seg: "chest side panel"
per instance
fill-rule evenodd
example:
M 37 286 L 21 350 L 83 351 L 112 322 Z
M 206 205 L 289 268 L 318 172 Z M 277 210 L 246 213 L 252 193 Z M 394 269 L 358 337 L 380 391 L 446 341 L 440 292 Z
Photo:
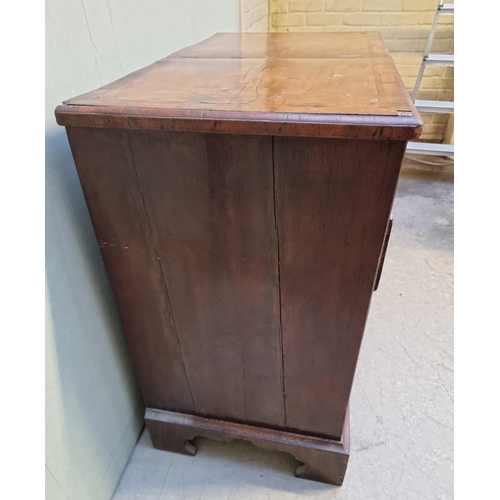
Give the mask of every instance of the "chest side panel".
M 280 250 L 281 307 L 284 357 L 284 383 L 287 427 L 320 435 L 340 438 L 377 269 L 405 146 L 404 142 L 282 138 L 274 137 L 274 150 L 277 218 Z
M 127 342 L 144 400 L 148 407 L 193 412 L 194 402 L 187 378 L 163 276 L 162 269 L 136 172 L 126 131 L 68 128 L 67 132 L 80 179 L 110 283 L 119 312 Z
M 189 380 L 193 391 L 196 412 L 202 415 L 275 426 L 284 426 L 284 411 L 281 345 L 279 331 L 279 303 L 277 241 L 274 214 L 272 150 L 272 137 L 260 136 L 135 131 L 130 133 L 133 155 L 162 267 Z

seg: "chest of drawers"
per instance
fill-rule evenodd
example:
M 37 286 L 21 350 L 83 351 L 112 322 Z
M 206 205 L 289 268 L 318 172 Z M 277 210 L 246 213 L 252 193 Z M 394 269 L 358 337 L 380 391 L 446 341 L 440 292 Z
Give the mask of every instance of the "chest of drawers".
M 298 476 L 341 485 L 349 457 L 348 402 L 370 302 L 382 257 L 398 175 L 407 140 L 418 137 L 422 125 L 378 33 L 312 34 L 219 34 L 97 90 L 69 100 L 55 110 L 58 123 L 65 126 L 145 404 L 147 426 L 155 447 L 190 454 L 196 453 L 192 438 L 246 439 L 261 447 L 289 452 L 304 464 L 297 468 Z

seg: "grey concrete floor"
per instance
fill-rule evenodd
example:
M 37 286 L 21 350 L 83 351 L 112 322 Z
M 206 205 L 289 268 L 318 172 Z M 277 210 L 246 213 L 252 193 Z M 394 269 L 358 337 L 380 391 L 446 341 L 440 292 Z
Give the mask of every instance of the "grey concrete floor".
M 220 500 L 335 499 L 364 500 L 387 499 L 391 500 L 424 499 L 448 500 L 453 497 L 453 332 L 452 302 L 453 298 L 453 183 L 430 176 L 401 177 L 393 212 L 394 225 L 379 289 L 374 295 L 351 398 L 351 455 L 344 486 L 337 487 L 295 478 L 293 474 L 296 463 L 288 454 L 260 450 L 247 443 L 238 441 L 223 443 L 198 438 L 198 455 L 190 457 L 154 450 L 146 430 L 141 435 L 113 496 L 113 500 L 146 499 Z

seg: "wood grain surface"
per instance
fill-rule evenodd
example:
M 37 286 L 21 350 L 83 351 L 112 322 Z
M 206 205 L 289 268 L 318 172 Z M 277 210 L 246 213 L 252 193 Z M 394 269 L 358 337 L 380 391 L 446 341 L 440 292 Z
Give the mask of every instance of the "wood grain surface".
M 194 398 L 187 379 L 182 355 L 152 231 L 139 185 L 126 131 L 83 128 L 79 129 L 67 128 L 67 133 L 94 228 L 121 320 L 145 405 L 166 409 L 185 411 L 194 411 Z
M 271 137 L 209 134 L 183 134 L 160 132 L 138 132 L 130 135 L 134 160 L 144 195 L 180 341 L 197 414 L 284 427 L 284 411 L 279 314 L 277 236 L 275 229 Z
M 195 58 L 242 58 L 259 59 L 282 58 L 311 58 L 315 59 L 324 58 L 337 58 L 370 57 L 370 50 L 366 39 L 378 39 L 377 35 L 359 32 L 353 33 L 219 33 L 201 42 L 173 53 L 170 57 Z
M 219 34 L 190 48 L 185 49 L 99 89 L 67 101 L 56 112 L 58 123 L 70 126 L 87 126 L 153 129 L 158 128 L 207 132 L 245 133 L 240 123 L 252 122 L 250 133 L 282 136 L 279 124 L 296 123 L 292 135 L 344 137 L 344 116 L 351 116 L 350 125 L 372 128 L 365 132 L 378 139 L 376 126 L 384 124 L 386 135 L 395 134 L 389 138 L 407 140 L 420 134 L 422 124 L 379 34 L 370 33 L 255 34 Z M 270 127 L 269 123 L 277 123 L 278 127 Z
M 191 412 L 201 415 L 292 430 L 339 439 L 342 428 L 404 148 L 404 142 L 338 140 L 252 136 L 68 128 L 68 134 L 113 291 L 115 295 L 146 404 L 155 408 Z
M 340 438 L 372 293 L 405 144 L 387 141 L 362 141 L 295 138 L 274 138 L 277 221 L 279 230 L 281 306 L 287 427 L 336 438 Z

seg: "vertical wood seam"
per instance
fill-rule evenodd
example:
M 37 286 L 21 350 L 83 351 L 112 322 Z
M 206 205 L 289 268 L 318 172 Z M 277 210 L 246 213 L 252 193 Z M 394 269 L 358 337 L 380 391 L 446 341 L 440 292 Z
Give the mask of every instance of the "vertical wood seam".
M 165 277 L 161 260 L 159 254 L 158 247 L 155 236 L 152 223 L 148 212 L 145 198 L 141 183 L 139 178 L 128 131 L 125 131 L 128 147 L 128 151 L 136 178 L 138 188 L 141 198 L 144 212 L 153 243 L 158 264 L 160 271 L 161 279 L 165 293 L 165 297 L 170 317 L 170 321 L 175 337 L 178 350 L 180 355 L 181 361 L 187 384 L 189 389 L 194 411 L 196 412 L 196 405 L 194 396 L 189 379 L 181 346 L 175 321 Z
M 245 422 L 247 418 L 247 414 L 246 405 L 247 407 L 246 398 L 246 392 L 247 388 L 246 381 L 246 377 L 245 356 L 245 347 L 246 347 L 244 342 L 241 342 L 241 346 L 242 350 L 241 349 L 242 359 L 243 389 L 243 414 Z
M 273 184 L 274 217 L 276 239 L 277 245 L 277 264 L 278 296 L 279 318 L 279 341 L 281 353 L 282 388 L 284 424 L 285 428 L 287 424 L 286 397 L 285 386 L 285 369 L 284 371 L 285 361 L 283 340 L 282 319 L 282 308 L 281 285 L 281 263 L 279 230 L 277 216 L 277 200 L 276 179 L 275 152 L 275 146 L 274 142 L 275 136 L 271 136 L 272 162 Z

